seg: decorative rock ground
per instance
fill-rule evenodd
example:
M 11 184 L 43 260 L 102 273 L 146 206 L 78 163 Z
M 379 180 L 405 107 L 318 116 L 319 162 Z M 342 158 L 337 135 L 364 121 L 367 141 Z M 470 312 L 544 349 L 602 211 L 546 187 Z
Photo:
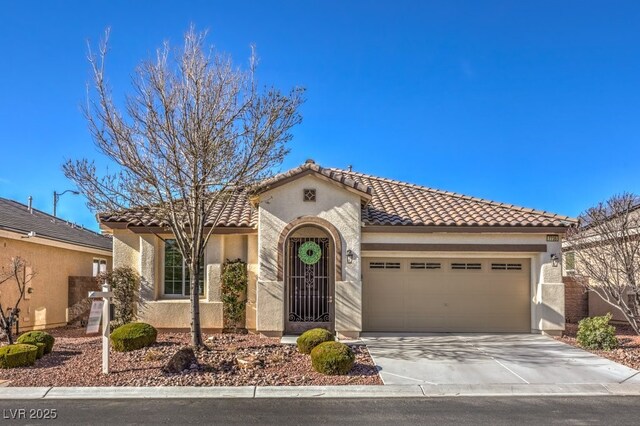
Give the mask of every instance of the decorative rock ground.
M 356 357 L 354 368 L 346 376 L 324 376 L 312 370 L 310 356 L 298 353 L 295 345 L 281 345 L 278 338 L 266 338 L 250 334 L 215 334 L 206 342 L 211 351 L 197 351 L 195 355 L 198 361 L 198 368 L 175 374 L 164 373 L 162 369 L 167 362 L 179 349 L 189 345 L 189 333 L 160 333 L 156 343 L 150 347 L 126 353 L 111 352 L 112 373 L 106 376 L 101 373 L 101 340 L 100 336 L 86 337 L 83 329 L 65 329 L 51 330 L 57 342 L 52 353 L 37 361 L 34 367 L 20 368 L 0 371 L 0 380 L 11 380 L 10 386 L 209 386 L 280 385 L 382 385 L 381 381 L 366 348 L 361 346 L 352 347 Z M 239 358 L 254 357 L 263 361 L 262 368 L 240 368 L 235 359 Z

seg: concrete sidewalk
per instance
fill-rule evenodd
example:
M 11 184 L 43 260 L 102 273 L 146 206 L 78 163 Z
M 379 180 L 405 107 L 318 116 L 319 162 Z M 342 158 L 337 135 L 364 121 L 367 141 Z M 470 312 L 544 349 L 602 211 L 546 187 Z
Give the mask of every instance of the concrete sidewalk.
M 22 388 L 0 387 L 0 400 L 55 399 L 186 399 L 217 398 L 409 398 L 467 396 L 489 397 L 494 396 L 640 396 L 640 384 L 632 383 L 624 384 L 545 384 L 445 385 L 397 385 L 375 386 L 269 386 L 261 387 L 252 386 L 232 387 L 42 387 Z

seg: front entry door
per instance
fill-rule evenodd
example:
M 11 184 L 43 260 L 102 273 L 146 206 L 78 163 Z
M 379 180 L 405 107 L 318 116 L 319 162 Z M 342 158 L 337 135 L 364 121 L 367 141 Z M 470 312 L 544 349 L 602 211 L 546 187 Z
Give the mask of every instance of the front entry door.
M 329 238 L 292 237 L 288 239 L 287 257 L 288 261 L 287 276 L 287 304 L 286 333 L 301 333 L 309 329 L 320 327 L 333 331 L 333 292 L 332 265 L 330 253 L 331 247 Z

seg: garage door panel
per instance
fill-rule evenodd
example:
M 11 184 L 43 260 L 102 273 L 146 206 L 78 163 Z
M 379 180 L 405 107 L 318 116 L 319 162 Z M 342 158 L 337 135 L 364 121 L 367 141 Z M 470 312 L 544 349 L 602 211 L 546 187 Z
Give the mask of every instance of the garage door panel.
M 365 331 L 450 332 L 530 332 L 530 280 L 528 259 L 408 259 L 365 259 L 363 266 L 363 322 Z M 388 264 L 396 269 L 369 269 L 370 261 L 378 266 Z

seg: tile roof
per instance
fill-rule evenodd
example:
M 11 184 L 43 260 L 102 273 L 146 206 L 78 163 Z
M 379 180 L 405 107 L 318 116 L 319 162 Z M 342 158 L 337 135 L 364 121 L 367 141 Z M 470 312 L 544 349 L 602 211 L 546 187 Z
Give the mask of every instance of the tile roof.
M 66 243 L 111 251 L 112 247 L 112 239 L 108 237 L 70 223 L 35 209 L 30 213 L 27 206 L 18 202 L 0 197 L 0 229 L 20 233 L 36 232 L 36 236 Z
M 346 170 L 324 168 L 308 160 L 305 164 L 265 180 L 252 190 L 252 194 L 263 192 L 309 173 L 316 173 L 336 182 L 352 188 L 361 193 L 365 202 L 362 208 L 362 220 L 365 226 L 456 226 L 537 227 L 566 227 L 576 222 L 573 218 L 542 211 L 482 199 Z M 224 208 L 218 226 L 225 227 L 255 227 L 257 223 L 257 210 L 251 205 L 249 193 L 244 191 L 236 194 Z M 130 210 L 123 213 L 109 214 L 100 214 L 99 219 L 105 224 L 117 222 L 127 223 L 131 226 L 163 226 L 154 218 L 150 208 L 143 212 Z
M 343 170 L 331 169 L 372 188 L 374 195 L 370 203 L 362 208 L 362 220 L 367 225 L 461 226 L 513 226 L 544 227 L 565 227 L 577 221 L 570 217 L 533 209 L 478 198 L 384 178 Z
M 343 172 L 337 169 L 332 169 L 324 168 L 318 165 L 312 160 L 307 160 L 304 164 L 274 176 L 259 183 L 253 190 L 256 193 L 264 192 L 299 176 L 311 173 L 316 173 L 333 181 L 344 185 L 364 194 L 368 199 L 372 194 L 372 188 L 368 185 L 343 173 Z
M 217 216 L 220 215 L 217 226 L 222 227 L 255 227 L 257 224 L 257 211 L 250 201 L 248 191 L 242 191 L 232 195 L 226 204 L 224 200 L 220 200 L 217 204 L 205 225 L 210 226 Z M 143 209 L 131 209 L 123 212 L 105 213 L 100 213 L 98 216 L 99 221 L 104 224 L 122 223 L 135 227 L 149 227 L 156 226 L 163 227 L 167 224 L 154 216 L 153 208 L 147 208 Z

